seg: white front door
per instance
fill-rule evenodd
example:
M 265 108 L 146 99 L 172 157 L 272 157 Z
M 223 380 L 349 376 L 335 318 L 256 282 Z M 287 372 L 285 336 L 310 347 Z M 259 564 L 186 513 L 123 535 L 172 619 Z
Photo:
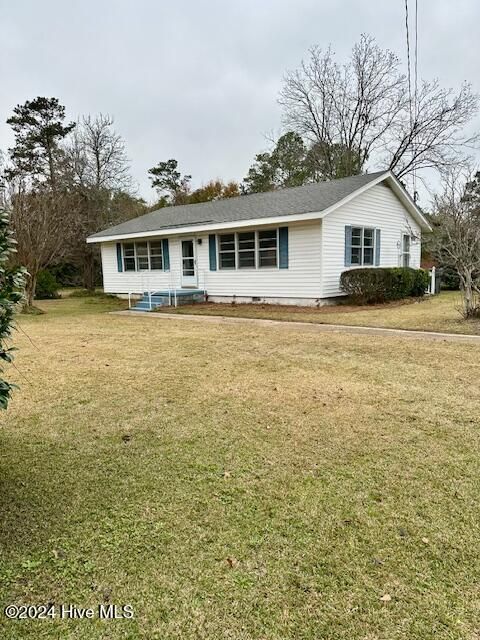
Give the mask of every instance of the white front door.
M 197 270 L 194 239 L 183 239 L 181 242 L 181 256 L 182 278 L 182 287 L 198 287 Z

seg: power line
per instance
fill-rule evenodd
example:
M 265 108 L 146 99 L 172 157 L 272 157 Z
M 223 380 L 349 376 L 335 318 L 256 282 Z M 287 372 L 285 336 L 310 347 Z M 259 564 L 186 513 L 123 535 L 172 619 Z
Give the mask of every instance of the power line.
M 414 92 L 412 98 L 412 77 L 410 49 L 409 9 L 408 4 L 408 0 L 405 0 L 405 17 L 406 39 L 408 79 L 409 110 L 410 128 L 411 136 L 417 119 L 418 99 L 418 0 L 415 0 L 415 12 L 414 57 Z M 412 171 L 413 195 L 416 200 L 416 173 L 415 168 Z M 411 142 L 411 152 L 413 157 L 415 148 L 415 143 L 413 139 Z
M 414 95 L 415 113 L 415 117 L 417 114 L 418 102 L 418 0 L 415 0 L 415 48 L 414 81 Z
M 416 126 L 417 119 L 418 115 L 418 0 L 415 0 L 415 53 L 414 76 L 414 125 Z M 416 168 L 414 166 L 413 175 L 414 194 L 414 198 L 416 201 L 417 194 L 416 190 L 417 176 Z
M 408 80 L 409 105 L 410 117 L 410 124 L 412 125 L 413 116 L 412 115 L 412 97 L 411 74 L 410 46 L 409 21 L 408 0 L 405 0 L 405 16 L 406 38 L 407 58 Z

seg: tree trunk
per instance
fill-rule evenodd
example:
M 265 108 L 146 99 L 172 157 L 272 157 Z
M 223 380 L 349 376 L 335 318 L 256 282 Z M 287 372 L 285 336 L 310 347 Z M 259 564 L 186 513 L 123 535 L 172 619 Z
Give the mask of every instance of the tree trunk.
M 37 278 L 38 273 L 31 270 L 29 275 L 26 281 L 25 289 L 26 299 L 25 304 L 25 308 L 29 308 L 33 307 Z
M 83 284 L 84 288 L 90 291 L 93 291 L 95 287 L 95 264 L 93 250 L 88 246 L 84 256 L 83 267 Z
M 472 274 L 467 271 L 464 275 L 462 279 L 463 287 L 464 317 L 467 318 L 471 317 L 473 315 L 474 307 L 474 299 L 472 281 Z

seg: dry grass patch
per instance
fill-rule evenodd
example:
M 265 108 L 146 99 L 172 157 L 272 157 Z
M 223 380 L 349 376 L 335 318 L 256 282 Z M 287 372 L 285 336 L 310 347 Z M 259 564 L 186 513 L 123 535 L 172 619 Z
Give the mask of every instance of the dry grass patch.
M 0 622 L 3 638 L 230 638 L 235 639 L 472 638 L 478 629 L 480 526 L 477 507 L 479 486 L 478 365 L 480 350 L 477 346 L 329 334 L 296 333 L 294 326 L 283 328 L 152 321 L 148 318 L 105 315 L 81 298 L 41 303 L 47 314 L 19 320 L 31 340 L 19 333 L 18 380 L 22 387 L 3 419 L 1 458 L 1 602 L 74 602 L 85 607 L 99 602 L 132 603 L 136 620 L 111 623 L 94 621 Z
M 420 300 L 408 300 L 379 305 L 363 306 L 341 305 L 316 308 L 257 304 L 219 304 L 211 303 L 180 306 L 176 309 L 170 307 L 157 310 L 161 312 L 255 318 L 288 321 L 379 327 L 480 335 L 480 320 L 472 320 L 464 321 L 458 311 L 461 304 L 460 294 L 456 292 L 443 292 L 442 294 Z

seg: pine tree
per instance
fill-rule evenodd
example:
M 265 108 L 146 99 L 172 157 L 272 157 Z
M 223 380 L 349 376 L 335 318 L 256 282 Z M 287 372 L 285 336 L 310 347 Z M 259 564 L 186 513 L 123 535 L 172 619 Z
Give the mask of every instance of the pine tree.
M 42 182 L 47 181 L 52 190 L 56 189 L 59 156 L 61 155 L 60 148 L 60 142 L 75 128 L 75 123 L 64 124 L 65 116 L 65 107 L 59 103 L 57 98 L 38 97 L 32 100 L 28 100 L 22 105 L 18 105 L 13 109 L 14 113 L 6 122 L 13 128 L 15 139 L 15 146 L 9 150 L 13 166 L 7 172 L 8 177 L 18 176 L 30 178 L 34 182 Z

